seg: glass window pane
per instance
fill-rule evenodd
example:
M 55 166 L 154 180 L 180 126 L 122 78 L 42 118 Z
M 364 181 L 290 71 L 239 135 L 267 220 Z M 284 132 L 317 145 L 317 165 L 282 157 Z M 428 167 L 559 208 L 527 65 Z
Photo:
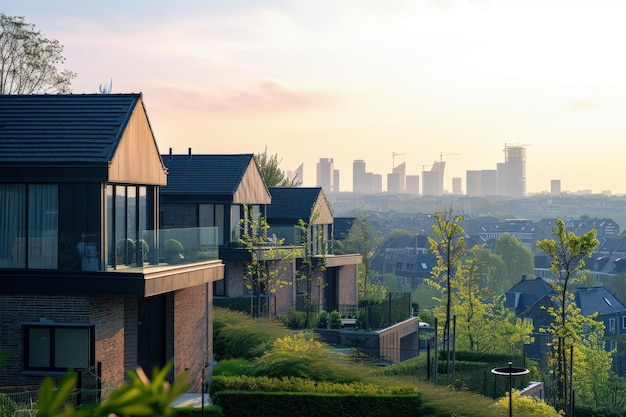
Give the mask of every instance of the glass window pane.
M 29 367 L 51 367 L 50 358 L 50 328 L 28 328 L 28 363 Z
M 25 230 L 25 186 L 22 184 L 4 184 L 0 186 L 0 268 L 25 268 L 25 252 L 26 244 L 25 239 L 26 235 Z
M 241 226 L 240 222 L 241 218 L 241 209 L 239 205 L 231 205 L 231 218 L 230 216 L 231 223 L 231 242 L 235 242 L 240 239 L 241 231 Z
M 106 211 L 107 219 L 106 217 L 107 225 L 107 264 L 110 268 L 115 266 L 115 245 L 114 222 L 114 208 L 113 185 L 106 185 Z
M 58 263 L 58 185 L 30 185 L 28 196 L 28 260 L 27 264 L 28 268 L 41 269 L 57 269 Z
M 86 368 L 90 366 L 89 329 L 85 328 L 55 328 L 55 368 Z
M 224 220 L 225 218 L 224 205 L 220 204 L 215 204 L 215 226 L 218 227 L 218 245 L 224 245 Z
M 123 186 L 115 186 L 115 229 L 116 251 L 116 265 L 128 265 L 129 244 L 126 240 L 126 188 Z

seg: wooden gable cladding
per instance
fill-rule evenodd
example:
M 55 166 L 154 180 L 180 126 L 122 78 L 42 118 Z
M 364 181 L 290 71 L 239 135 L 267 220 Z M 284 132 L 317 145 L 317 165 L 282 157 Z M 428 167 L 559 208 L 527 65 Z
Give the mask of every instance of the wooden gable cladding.
M 237 187 L 233 196 L 233 203 L 238 204 L 271 204 L 271 197 L 254 159 L 252 158 Z
M 162 162 L 148 118 L 141 100 L 136 105 L 122 134 L 121 139 L 109 166 L 109 182 L 155 185 L 166 185 L 166 170 Z
M 334 220 L 330 205 L 324 194 L 320 192 L 320 193 L 314 205 L 311 220 L 312 218 L 311 224 L 333 224 Z

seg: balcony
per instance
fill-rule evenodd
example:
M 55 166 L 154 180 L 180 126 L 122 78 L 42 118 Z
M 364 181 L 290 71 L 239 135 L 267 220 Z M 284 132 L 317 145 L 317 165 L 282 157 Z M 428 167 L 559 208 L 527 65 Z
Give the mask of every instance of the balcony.
M 141 239 L 126 239 L 105 245 L 105 250 L 101 251 L 99 234 L 83 234 L 79 236 L 61 235 L 52 245 L 49 239 L 18 239 L 12 249 L 11 262 L 0 266 L 4 270 L 0 277 L 0 293 L 74 294 L 93 295 L 150 296 L 209 283 L 223 278 L 224 266 L 218 258 L 217 228 L 170 229 L 143 233 Z

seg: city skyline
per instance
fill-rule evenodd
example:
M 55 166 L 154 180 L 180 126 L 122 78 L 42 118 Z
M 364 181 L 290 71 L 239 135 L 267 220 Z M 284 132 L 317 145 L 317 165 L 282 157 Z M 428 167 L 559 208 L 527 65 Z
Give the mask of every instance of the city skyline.
M 452 191 L 452 177 L 464 178 L 468 170 L 487 169 L 503 159 L 504 144 L 527 145 L 527 193 L 549 192 L 552 179 L 561 179 L 561 190 L 626 193 L 626 184 L 620 181 L 622 153 L 626 153 L 626 78 L 626 60 L 618 51 L 626 29 L 619 19 L 626 14 L 626 4 L 609 0 L 522 2 L 499 0 L 402 1 L 288 2 L 273 0 L 265 2 L 120 2 L 93 3 L 74 0 L 6 0 L 1 13 L 23 17 L 45 35 L 64 44 L 65 68 L 78 73 L 72 84 L 74 93 L 93 93 L 112 80 L 113 93 L 142 92 L 160 150 L 184 154 L 189 147 L 196 153 L 278 153 L 283 171 L 294 170 L 302 163 L 305 186 L 315 186 L 317 160 L 331 157 L 340 173 L 340 190 L 351 190 L 353 160 L 366 160 L 368 171 L 387 176 L 399 163 L 406 163 L 406 175 L 418 175 L 445 154 L 445 189 Z

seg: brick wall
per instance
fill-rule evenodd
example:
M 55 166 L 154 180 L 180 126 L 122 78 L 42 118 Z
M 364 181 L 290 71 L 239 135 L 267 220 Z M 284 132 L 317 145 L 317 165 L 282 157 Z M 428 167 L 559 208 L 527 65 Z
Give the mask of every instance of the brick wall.
M 24 335 L 20 324 L 38 322 L 42 319 L 56 323 L 87 324 L 95 324 L 96 354 L 95 360 L 102 362 L 104 384 L 104 388 L 118 386 L 124 378 L 123 360 L 123 300 L 119 298 L 42 296 L 18 295 L 12 296 L 2 295 L 0 299 L 0 352 L 7 352 L 9 356 L 0 372 L 0 385 L 39 385 L 43 377 L 21 375 L 24 363 L 23 350 Z
M 199 392 L 201 388 L 202 372 L 202 366 L 213 359 L 212 302 L 212 285 L 208 284 L 176 291 L 173 298 L 173 341 L 174 374 L 179 375 L 187 369 L 189 379 L 192 384 L 190 391 Z M 207 333 L 207 298 L 209 316 Z

